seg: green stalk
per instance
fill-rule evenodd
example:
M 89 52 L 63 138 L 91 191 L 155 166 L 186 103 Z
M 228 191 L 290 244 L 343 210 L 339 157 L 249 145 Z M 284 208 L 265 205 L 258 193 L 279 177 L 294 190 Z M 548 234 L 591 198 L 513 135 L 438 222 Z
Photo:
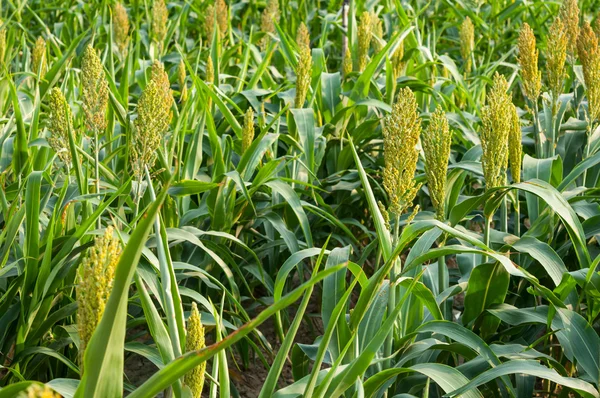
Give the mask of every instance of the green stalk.
M 95 190 L 99 201 L 100 199 L 99 195 L 100 193 L 99 168 L 99 139 L 98 132 L 94 128 L 94 142 L 95 148 L 94 146 L 95 166 L 94 164 L 95 172 Z M 100 229 L 102 225 L 101 222 L 101 216 L 97 220 L 97 228 Z
M 501 229 L 504 232 L 508 232 L 508 217 L 507 200 L 506 196 L 504 196 L 501 201 L 500 208 Z
M 398 258 L 396 264 L 391 267 L 389 278 L 390 283 L 388 297 L 388 306 L 387 308 L 388 314 L 390 317 L 396 307 L 396 288 L 392 283 L 396 278 L 396 267 L 399 266 L 400 258 Z M 393 346 L 393 327 L 392 329 L 386 338 L 384 345 L 384 353 L 387 358 L 392 354 Z M 399 222 L 400 216 L 395 214 L 395 221 L 394 225 L 393 238 L 392 236 L 394 246 L 397 244 L 399 232 Z M 391 365 L 391 360 L 387 359 L 385 368 L 389 368 Z
M 493 217 L 493 213 L 487 216 L 486 217 L 485 221 L 484 238 L 484 243 L 488 248 L 490 244 L 490 233 L 492 217 Z M 487 256 L 484 256 L 483 259 L 484 262 L 487 261 Z
M 449 287 L 449 282 L 446 271 L 447 269 L 446 265 L 445 256 L 438 257 L 438 294 L 440 294 Z M 448 319 L 447 303 L 445 301 L 442 305 L 441 311 L 444 319 Z M 442 240 L 440 241 L 439 248 L 443 247 L 445 244 L 445 240 L 446 240 L 445 236 L 442 236 Z

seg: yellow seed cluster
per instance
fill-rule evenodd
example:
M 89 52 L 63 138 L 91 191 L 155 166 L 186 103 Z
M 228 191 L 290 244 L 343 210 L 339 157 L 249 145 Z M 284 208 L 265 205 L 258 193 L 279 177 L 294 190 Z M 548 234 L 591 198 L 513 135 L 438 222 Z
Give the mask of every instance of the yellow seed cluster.
M 579 13 L 580 11 L 576 0 L 564 0 L 559 12 L 559 16 L 564 25 L 568 40 L 567 41 L 567 50 L 571 57 L 575 55 L 579 33 Z
M 296 41 L 297 45 L 301 48 L 310 48 L 310 36 L 309 31 L 305 23 L 301 22 L 296 35 Z
M 6 52 L 7 43 L 6 40 L 6 28 L 1 24 L 5 23 L 0 19 L 0 30 L 0 65 L 3 65 Z
M 106 117 L 106 113 L 108 102 L 108 84 L 100 58 L 92 46 L 88 45 L 84 52 L 82 63 L 81 75 L 82 85 L 82 96 L 83 108 L 85 115 L 86 125 L 88 129 L 96 133 L 102 133 L 106 128 L 107 122 Z
M 547 43 L 546 65 L 548 82 L 548 86 L 553 96 L 554 104 L 557 101 L 559 96 L 562 92 L 565 74 L 565 67 L 567 52 L 568 39 L 564 24 L 560 18 L 556 18 L 550 28 Z
M 45 385 L 33 384 L 28 387 L 28 388 L 17 395 L 17 398 L 60 398 L 61 396 L 53 391 L 50 387 Z
M 180 96 L 181 102 L 182 102 L 186 101 L 188 93 L 186 82 L 185 83 L 186 77 L 186 68 L 183 59 L 180 62 L 178 66 L 177 72 L 178 80 L 180 88 Z
M 448 121 L 444 111 L 438 106 L 434 113 L 432 114 L 428 128 L 423 131 L 422 138 L 422 144 L 425 157 L 425 168 L 430 198 L 435 209 L 437 218 L 443 220 L 445 216 L 445 206 L 446 178 L 451 146 L 452 135 L 449 129 Z
M 48 117 L 50 134 L 48 141 L 53 150 L 57 153 L 59 157 L 66 165 L 70 165 L 71 161 L 71 155 L 69 143 L 69 131 L 75 132 L 72 128 L 72 114 L 66 99 L 61 90 L 55 87 L 50 91 L 48 105 L 50 111 L 49 118 Z
M 166 36 L 167 31 L 168 11 L 164 0 L 154 0 L 152 8 L 152 31 L 154 38 L 158 44 L 159 51 L 162 51 L 164 40 Z
M 196 303 L 194 302 L 192 306 L 191 314 L 187 322 L 186 350 L 187 352 L 200 350 L 205 348 L 205 332 Z M 193 398 L 200 398 L 204 383 L 206 366 L 206 362 L 203 363 L 194 368 L 185 375 L 184 382 L 190 388 Z
M 474 50 L 475 43 L 474 40 L 474 26 L 470 18 L 467 16 L 461 25 L 459 34 L 460 38 L 460 45 L 461 55 L 465 63 L 465 69 L 466 73 L 470 73 L 472 68 L 472 62 L 471 55 Z
M 401 41 L 398 47 L 394 53 L 392 57 L 392 63 L 394 75 L 394 78 L 397 79 L 402 75 L 405 65 L 403 60 L 404 54 L 404 41 Z
M 138 114 L 132 136 L 132 145 L 131 149 L 132 157 L 132 166 L 135 174 L 139 179 L 143 175 L 145 167 L 152 168 L 156 157 L 156 152 L 164 138 L 164 134 L 170 124 L 172 117 L 171 107 L 173 103 L 173 99 L 168 78 L 163 66 L 159 61 L 155 61 L 152 66 L 150 80 L 140 97 L 138 104 Z
M 389 210 L 396 215 L 402 214 L 412 203 L 420 187 L 415 181 L 414 178 L 419 152 L 416 147 L 421 131 L 421 120 L 418 113 L 416 97 L 409 88 L 401 88 L 390 114 L 385 119 L 383 129 L 385 167 L 383 174 L 383 184 L 389 198 Z
M 224 0 L 216 0 L 215 4 L 208 6 L 206 10 L 205 30 L 208 40 L 212 39 L 213 34 L 215 25 L 218 27 L 218 30 L 221 35 L 225 35 L 227 31 L 228 25 L 228 9 L 227 5 Z
M 365 11 L 361 15 L 357 33 L 358 39 L 358 69 L 361 73 L 366 68 L 368 60 L 368 55 L 370 47 L 372 32 L 372 17 L 369 12 Z
M 80 343 L 79 352 L 82 360 L 86 347 L 101 319 L 113 285 L 115 270 L 121 254 L 119 239 L 113 236 L 113 227 L 107 227 L 103 236 L 96 237 L 94 244 L 89 250 L 78 269 L 77 300 L 78 305 L 77 320 Z
M 310 43 L 310 39 L 308 36 L 308 30 L 305 30 L 304 35 L 299 43 L 300 47 L 299 52 L 299 59 L 296 72 L 296 85 L 295 108 L 302 108 L 307 96 L 311 81 L 313 64 L 311 51 L 309 43 Z
M 504 76 L 497 73 L 495 73 L 493 86 L 487 97 L 487 105 L 482 108 L 482 122 L 481 143 L 483 151 L 482 158 L 482 163 L 484 175 L 486 183 L 486 189 L 489 189 L 505 185 L 506 181 L 506 172 L 508 161 L 508 139 L 509 133 L 512 127 L 512 113 L 515 110 L 508 92 L 509 86 Z
M 541 87 L 541 73 L 538 69 L 538 51 L 536 48 L 536 39 L 533 31 L 527 23 L 524 23 L 520 31 L 518 42 L 518 46 L 519 52 L 518 59 L 521 69 L 522 82 L 525 95 L 529 100 L 535 103 L 540 95 Z
M 378 201 L 377 203 L 381 214 L 384 220 L 385 225 L 388 230 L 392 229 L 391 228 L 389 213 L 385 207 L 385 205 L 380 201 Z
M 349 48 L 347 47 L 344 55 L 342 68 L 342 72 L 344 76 L 348 76 L 353 70 L 353 64 L 352 55 Z
M 250 106 L 245 114 L 244 118 L 244 122 L 242 134 L 242 154 L 245 153 L 252 143 L 254 139 L 254 115 L 253 108 Z
M 129 35 L 130 25 L 128 15 L 126 10 L 124 6 L 119 2 L 114 5 L 113 10 L 113 28 L 114 40 L 117 45 L 121 54 L 125 56 L 129 42 Z
M 280 13 L 278 0 L 269 0 L 266 7 L 263 11 L 261 15 L 261 29 L 265 34 L 264 38 L 262 39 L 260 44 L 263 49 L 265 49 L 269 41 L 268 33 L 275 33 L 275 23 L 279 23 Z
M 376 13 L 371 13 L 371 18 L 372 28 L 371 26 L 372 33 L 371 44 L 375 52 L 379 52 L 383 47 L 379 39 L 383 39 L 383 26 L 382 22 L 379 18 Z
M 578 55 L 582 65 L 588 103 L 588 117 L 590 122 L 597 120 L 600 116 L 600 48 L 598 48 L 598 39 L 588 22 L 585 22 L 580 32 L 577 44 Z
M 32 53 L 32 65 L 31 65 L 33 73 L 43 78 L 46 73 L 47 69 L 46 43 L 46 41 L 40 35 L 36 41 L 33 48 Z
M 517 108 L 513 105 L 511 115 L 511 127 L 509 131 L 508 147 L 509 153 L 509 162 L 511 171 L 511 175 L 514 183 L 519 183 L 521 180 L 522 148 L 522 138 L 520 120 L 517 112 Z

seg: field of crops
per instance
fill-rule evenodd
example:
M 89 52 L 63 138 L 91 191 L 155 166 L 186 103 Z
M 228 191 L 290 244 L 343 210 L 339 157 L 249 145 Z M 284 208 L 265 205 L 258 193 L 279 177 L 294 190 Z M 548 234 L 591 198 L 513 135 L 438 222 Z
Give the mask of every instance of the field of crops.
M 0 398 L 45 398 L 356 397 L 396 398 L 487 397 L 600 397 L 600 24 L 598 0 L 439 0 L 179 0 L 81 1 L 1 0 L 0 5 Z

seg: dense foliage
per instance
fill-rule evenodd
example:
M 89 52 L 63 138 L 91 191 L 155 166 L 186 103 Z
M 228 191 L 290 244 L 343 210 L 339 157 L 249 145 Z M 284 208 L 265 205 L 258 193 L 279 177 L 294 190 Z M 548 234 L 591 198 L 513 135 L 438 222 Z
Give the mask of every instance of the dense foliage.
M 600 174 L 600 19 L 596 20 L 597 1 L 393 1 L 249 0 L 127 1 L 2 0 L 0 16 L 0 397 L 148 397 L 253 396 L 241 390 L 239 374 L 265 369 L 255 394 L 261 397 L 465 397 L 600 396 L 599 178 Z M 152 371 L 132 379 L 128 366 L 135 358 Z

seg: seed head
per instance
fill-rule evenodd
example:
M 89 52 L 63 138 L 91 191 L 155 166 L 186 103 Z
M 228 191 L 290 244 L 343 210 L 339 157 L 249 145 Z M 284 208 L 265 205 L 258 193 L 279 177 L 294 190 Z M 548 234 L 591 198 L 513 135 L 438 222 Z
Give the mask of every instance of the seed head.
M 106 112 L 108 101 L 108 84 L 104 72 L 101 61 L 93 47 L 89 45 L 84 52 L 81 71 L 83 108 L 88 129 L 97 133 L 103 132 L 106 128 L 107 123 L 106 116 Z
M 209 83 L 214 83 L 214 67 L 212 58 L 210 55 L 207 57 L 206 66 L 206 82 Z
M 568 39 L 564 24 L 560 18 L 556 18 L 550 28 L 548 37 L 547 46 L 546 65 L 548 77 L 548 85 L 552 94 L 555 105 L 562 91 L 565 74 L 565 66 L 567 51 Z
M 229 18 L 228 13 L 228 7 L 225 0 L 216 0 L 216 10 L 217 22 L 219 27 L 220 33 L 224 36 L 226 35 L 228 27 L 228 22 Z
M 461 25 L 459 36 L 460 36 L 460 43 L 461 55 L 465 63 L 465 69 L 466 73 L 471 73 L 472 63 L 471 55 L 474 50 L 475 43 L 474 40 L 474 26 L 470 18 L 467 16 Z
M 372 17 L 369 12 L 365 11 L 361 15 L 357 33 L 358 37 L 358 68 L 360 72 L 364 71 L 367 65 L 368 59 L 368 55 L 371 41 L 372 31 Z
M 6 52 L 7 45 L 6 40 L 6 28 L 1 26 L 0 31 L 0 65 L 4 64 L 4 60 Z M 3 22 L 0 18 L 0 27 L 3 23 Z
M 559 11 L 559 17 L 563 23 L 565 28 L 568 40 L 567 41 L 567 51 L 569 55 L 574 56 L 575 54 L 579 33 L 579 13 L 580 11 L 576 0 L 564 0 Z
M 492 88 L 487 97 L 487 105 L 482 108 L 482 122 L 481 143 L 483 151 L 482 158 L 482 163 L 484 175 L 486 183 L 486 189 L 489 189 L 505 185 L 506 181 L 506 172 L 508 160 L 508 139 L 509 133 L 512 128 L 512 112 L 514 112 L 514 107 L 508 92 L 509 86 L 504 76 L 496 73 L 494 77 L 494 83 Z
M 445 216 L 445 199 L 447 172 L 452 137 L 446 116 L 443 110 L 438 106 L 434 113 L 432 114 L 428 128 L 423 131 L 422 140 L 422 144 L 425 157 L 425 168 L 431 201 L 436 211 L 437 218 L 442 221 Z
M 580 32 L 577 43 L 578 55 L 582 65 L 588 103 L 588 117 L 590 122 L 597 120 L 600 115 L 600 50 L 598 47 L 598 39 L 588 22 L 585 22 Z
M 348 76 L 353 70 L 353 64 L 352 55 L 349 48 L 347 46 L 344 56 L 343 60 L 342 71 L 344 76 Z
M 60 398 L 61 396 L 53 391 L 50 387 L 46 386 L 47 385 L 32 384 L 25 390 L 21 392 L 17 395 L 17 398 Z
M 187 86 L 185 82 L 186 78 L 186 68 L 183 59 L 181 59 L 177 69 L 178 75 L 178 80 L 180 88 L 180 96 L 181 102 L 184 102 L 187 98 L 188 91 L 187 90 Z
M 186 349 L 187 352 L 198 351 L 205 348 L 205 331 L 201 321 L 201 318 L 195 302 L 193 302 L 192 307 L 191 314 L 187 322 Z M 194 368 L 185 375 L 184 382 L 191 389 L 193 398 L 200 398 L 203 389 L 206 366 L 206 362 L 203 363 Z
M 403 60 L 404 54 L 404 43 L 405 42 L 401 41 L 398 46 L 392 57 L 392 63 L 395 80 L 396 79 L 401 76 L 404 68 L 405 64 Z
M 212 39 L 213 34 L 215 25 L 217 26 L 220 34 L 224 36 L 226 34 L 228 26 L 228 9 L 227 5 L 224 0 L 216 0 L 214 5 L 207 6 L 206 12 L 205 29 L 208 39 Z
M 36 41 L 32 51 L 32 70 L 36 75 L 40 74 L 39 75 L 42 79 L 46 73 L 47 69 L 46 43 L 46 41 L 40 35 Z
M 48 106 L 50 111 L 49 118 L 48 117 L 50 134 L 48 141 L 53 150 L 57 153 L 59 157 L 66 165 L 70 165 L 71 161 L 71 155 L 69 143 L 69 131 L 75 132 L 72 127 L 72 114 L 66 99 L 60 89 L 54 87 L 49 94 L 49 101 Z
M 253 109 L 250 105 L 244 117 L 244 122 L 242 134 L 242 154 L 245 153 L 252 143 L 254 139 L 254 114 Z
M 378 201 L 377 203 L 381 214 L 382 214 L 386 228 L 389 230 L 391 229 L 389 213 L 384 204 L 380 201 Z
M 383 184 L 389 198 L 389 211 L 397 215 L 402 214 L 412 203 L 420 187 L 415 181 L 414 178 L 419 152 L 416 147 L 421 131 L 421 120 L 418 113 L 416 97 L 409 88 L 401 88 L 398 94 L 396 103 L 393 105 L 391 113 L 385 118 L 383 129 L 385 167 L 383 174 Z
M 521 180 L 522 148 L 522 138 L 520 120 L 517 111 L 517 109 L 514 105 L 511 114 L 511 127 L 509 131 L 508 147 L 509 153 L 509 161 L 513 183 L 519 183 Z
M 299 60 L 296 72 L 296 88 L 295 107 L 299 108 L 303 107 L 311 82 L 312 72 L 312 57 L 310 48 L 302 46 L 300 49 Z
M 164 0 L 154 0 L 152 8 L 152 30 L 154 38 L 158 44 L 160 52 L 162 50 L 167 31 L 168 11 Z
M 168 128 L 170 124 L 172 117 L 171 107 L 173 103 L 173 99 L 168 78 L 163 66 L 159 61 L 155 61 L 152 66 L 150 80 L 146 87 L 142 93 L 138 102 L 138 115 L 135 121 L 135 128 L 132 135 L 132 164 L 135 175 L 140 178 L 144 172 L 145 167 L 151 168 L 154 163 L 157 149 L 164 138 L 163 135 Z
M 105 231 L 104 235 L 95 238 L 94 245 L 89 250 L 78 269 L 77 302 L 78 302 L 77 321 L 80 340 L 80 359 L 82 359 L 86 347 L 101 319 L 113 285 L 115 270 L 121 254 L 119 239 L 113 236 L 113 228 L 108 226 Z
M 536 39 L 533 31 L 527 23 L 524 23 L 520 32 L 518 42 L 519 53 L 518 60 L 521 67 L 522 82 L 525 95 L 531 101 L 535 103 L 540 95 L 541 85 L 541 73 L 538 69 L 538 51 L 536 48 Z
M 379 18 L 376 13 L 371 13 L 371 21 L 372 25 L 371 29 L 372 31 L 371 44 L 375 52 L 379 52 L 382 48 L 382 45 L 379 39 L 383 39 L 383 27 L 382 22 Z
M 113 10 L 113 31 L 115 42 L 117 45 L 121 54 L 124 55 L 126 54 L 129 41 L 129 32 L 130 28 L 129 19 L 125 7 L 119 2 L 114 5 Z
M 278 0 L 268 0 L 267 7 L 263 11 L 261 15 L 261 29 L 265 34 L 260 44 L 264 51 L 269 41 L 268 33 L 275 33 L 275 23 L 279 22 L 280 15 L 279 4 Z
M 310 48 L 310 34 L 306 25 L 303 21 L 301 23 L 298 29 L 296 37 L 296 42 L 300 48 Z

